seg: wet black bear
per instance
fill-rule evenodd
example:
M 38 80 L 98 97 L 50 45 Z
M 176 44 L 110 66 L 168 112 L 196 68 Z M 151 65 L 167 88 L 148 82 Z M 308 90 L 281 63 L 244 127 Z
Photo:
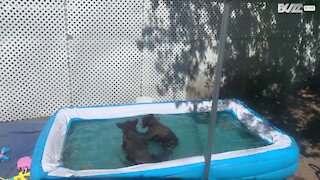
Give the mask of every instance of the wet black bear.
M 130 163 L 134 164 L 138 164 L 156 162 L 157 160 L 155 159 L 157 159 L 154 155 L 150 154 L 147 148 L 147 141 L 144 135 L 144 134 L 141 133 L 137 131 L 136 126 L 138 122 L 138 119 L 137 119 L 133 121 L 127 121 L 123 123 L 117 123 L 117 125 L 121 130 L 122 128 L 123 136 L 123 141 L 122 148 L 126 151 L 127 155 L 127 159 Z
M 176 146 L 179 142 L 179 140 L 176 136 L 171 130 L 171 129 L 164 125 L 160 123 L 158 119 L 152 114 L 148 114 L 143 118 L 141 123 L 141 127 L 144 128 L 148 127 L 148 129 L 145 136 L 147 140 L 154 140 L 158 142 L 162 145 L 162 148 L 166 150 L 170 150 Z

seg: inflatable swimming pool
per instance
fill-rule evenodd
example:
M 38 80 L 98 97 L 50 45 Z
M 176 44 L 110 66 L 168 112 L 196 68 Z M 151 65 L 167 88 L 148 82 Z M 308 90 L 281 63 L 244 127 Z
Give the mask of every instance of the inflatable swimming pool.
M 180 101 L 176 102 L 143 103 L 124 105 L 89 107 L 73 107 L 61 109 L 52 116 L 43 130 L 36 145 L 33 156 L 31 175 L 31 179 L 62 179 L 68 177 L 80 177 L 84 179 L 127 178 L 136 178 L 140 179 L 147 178 L 173 178 L 202 179 L 204 168 L 204 157 L 199 155 L 155 163 L 137 165 L 111 169 L 92 169 L 76 170 L 65 167 L 62 160 L 64 145 L 70 127 L 73 122 L 86 121 L 93 119 L 111 119 L 137 116 L 151 113 L 164 115 L 209 112 L 211 108 L 211 101 Z M 218 104 L 218 111 L 231 113 L 251 132 L 267 143 L 264 146 L 212 154 L 212 161 L 210 179 L 244 179 L 248 178 L 265 179 L 284 179 L 292 174 L 296 171 L 298 164 L 298 157 L 299 153 L 297 145 L 293 139 L 275 127 L 258 115 L 239 100 L 233 99 L 231 100 L 220 100 Z

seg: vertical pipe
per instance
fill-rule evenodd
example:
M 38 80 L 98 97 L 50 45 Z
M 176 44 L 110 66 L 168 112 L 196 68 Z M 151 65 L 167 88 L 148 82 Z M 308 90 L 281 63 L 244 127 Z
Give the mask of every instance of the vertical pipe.
M 73 37 L 67 32 L 69 31 L 68 22 L 69 17 L 68 16 L 68 0 L 64 0 L 63 4 L 64 10 L 65 29 L 66 47 L 66 56 L 68 72 L 68 77 L 69 85 L 68 83 L 69 89 L 69 106 L 73 106 L 75 105 L 73 101 L 73 95 L 72 80 L 72 76 L 71 61 L 70 48 L 70 44 L 73 39 Z
M 225 1 L 224 4 L 224 10 L 223 12 L 221 25 L 219 42 L 218 57 L 217 64 L 215 70 L 214 85 L 212 97 L 212 104 L 211 109 L 210 120 L 208 138 L 207 147 L 205 153 L 205 160 L 204 179 L 207 180 L 209 177 L 212 150 L 213 146 L 214 134 L 215 127 L 217 115 L 217 111 L 219 95 L 220 87 L 222 72 L 223 62 L 225 49 L 225 45 L 227 32 L 228 21 L 229 17 L 230 5 L 229 3 Z

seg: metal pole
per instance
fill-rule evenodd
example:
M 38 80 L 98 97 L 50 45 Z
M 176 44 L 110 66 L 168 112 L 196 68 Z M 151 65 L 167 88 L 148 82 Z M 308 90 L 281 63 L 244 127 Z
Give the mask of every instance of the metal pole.
M 207 180 L 209 177 L 210 167 L 212 150 L 213 146 L 214 134 L 215 127 L 217 115 L 217 110 L 219 95 L 221 79 L 223 63 L 226 37 L 227 33 L 228 20 L 229 18 L 230 5 L 229 3 L 225 1 L 224 4 L 224 10 L 223 12 L 221 25 L 219 43 L 218 55 L 217 64 L 215 70 L 214 85 L 212 97 L 212 104 L 210 117 L 209 130 L 208 137 L 207 148 L 205 152 L 205 160 L 204 179 Z

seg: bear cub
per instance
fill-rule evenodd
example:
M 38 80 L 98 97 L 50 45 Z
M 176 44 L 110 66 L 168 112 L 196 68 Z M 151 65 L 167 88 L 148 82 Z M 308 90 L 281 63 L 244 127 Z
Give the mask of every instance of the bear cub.
M 137 131 L 136 126 L 138 122 L 138 119 L 131 121 L 127 121 L 123 123 L 117 123 L 117 125 L 121 130 L 122 128 L 123 136 L 123 141 L 122 148 L 126 151 L 127 157 L 126 157 L 129 162 L 135 164 L 149 163 L 153 162 L 157 162 L 156 158 L 154 155 L 150 154 L 147 148 L 147 141 L 144 135 L 144 134 L 141 133 Z
M 152 114 L 148 114 L 142 119 L 141 124 L 140 124 L 142 128 L 144 128 L 148 127 L 148 129 L 145 135 L 147 140 L 154 140 L 160 143 L 163 149 L 166 150 L 170 150 L 179 144 L 179 140 L 175 134 L 171 131 L 171 129 L 164 125 L 160 123 L 160 121 Z

